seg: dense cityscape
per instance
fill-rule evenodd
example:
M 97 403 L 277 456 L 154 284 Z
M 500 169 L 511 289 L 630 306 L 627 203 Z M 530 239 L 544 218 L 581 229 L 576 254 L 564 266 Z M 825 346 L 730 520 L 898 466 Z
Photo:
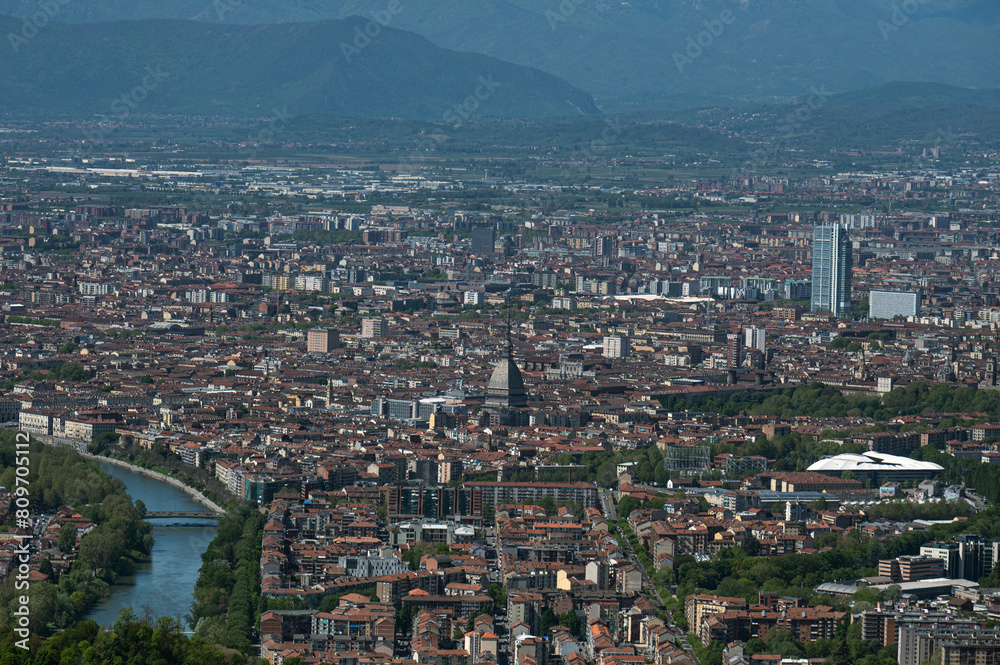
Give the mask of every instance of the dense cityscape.
M 20 520 L 13 439 L 4 442 L 0 600 L 13 618 L 21 604 L 32 608 L 31 634 L 70 650 L 81 639 L 108 646 L 113 635 L 80 620 L 154 546 L 147 520 L 184 515 L 133 502 L 84 455 L 161 472 L 196 495 L 219 518 L 217 534 L 191 557 L 199 573 L 190 613 L 167 625 L 202 662 L 477 665 L 896 663 L 993 663 L 1000 652 L 1000 534 L 992 505 L 1000 499 L 1000 280 L 1000 179 L 995 154 L 923 147 L 904 165 L 839 170 L 820 158 L 763 167 L 783 175 L 756 175 L 739 168 L 651 183 L 638 163 L 547 157 L 533 176 L 510 177 L 501 163 L 463 169 L 421 156 L 390 163 L 293 160 L 243 154 L 240 161 L 149 156 L 27 154 L 23 143 L 0 167 L 0 420 L 33 438 L 31 520 Z M 31 583 L 30 604 L 14 589 L 20 568 Z M 125 612 L 114 634 L 145 623 Z

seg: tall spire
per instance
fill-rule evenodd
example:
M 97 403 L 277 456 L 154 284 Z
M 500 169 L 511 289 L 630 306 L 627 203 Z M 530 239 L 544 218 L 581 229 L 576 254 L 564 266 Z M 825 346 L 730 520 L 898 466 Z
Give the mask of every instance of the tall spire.
M 506 300 L 506 319 L 505 342 L 505 350 L 508 357 L 512 354 L 511 323 L 511 309 L 510 296 L 513 289 L 513 284 L 511 290 L 508 294 Z
M 511 334 L 510 303 L 510 294 L 513 290 L 513 285 L 506 299 L 507 308 L 506 317 L 505 342 L 499 362 L 495 368 L 487 387 L 487 399 L 484 405 L 488 408 L 498 408 L 525 407 L 527 402 L 527 395 L 520 371 L 513 359 L 513 352 Z

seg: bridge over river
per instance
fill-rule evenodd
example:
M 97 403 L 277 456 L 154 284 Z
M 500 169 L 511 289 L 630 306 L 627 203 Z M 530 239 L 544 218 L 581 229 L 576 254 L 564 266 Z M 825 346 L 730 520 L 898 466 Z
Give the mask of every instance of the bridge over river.
M 144 514 L 144 519 L 157 518 L 190 518 L 217 519 L 222 517 L 224 513 L 209 512 L 201 511 L 149 511 Z

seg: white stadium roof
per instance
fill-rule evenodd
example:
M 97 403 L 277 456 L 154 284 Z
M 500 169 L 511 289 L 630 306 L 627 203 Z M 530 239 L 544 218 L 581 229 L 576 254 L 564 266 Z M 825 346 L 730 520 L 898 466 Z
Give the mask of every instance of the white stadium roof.
M 808 467 L 808 471 L 814 472 L 837 473 L 848 471 L 868 471 L 875 472 L 898 471 L 910 471 L 919 472 L 942 471 L 943 467 L 935 463 L 882 453 L 868 451 L 862 454 L 848 453 L 822 459 Z

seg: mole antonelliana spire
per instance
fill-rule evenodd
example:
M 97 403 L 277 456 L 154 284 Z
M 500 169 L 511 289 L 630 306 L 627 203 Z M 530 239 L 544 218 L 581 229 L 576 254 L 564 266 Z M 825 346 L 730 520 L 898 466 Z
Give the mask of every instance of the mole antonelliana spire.
M 513 358 L 513 349 L 511 337 L 510 310 L 510 302 L 508 295 L 505 337 L 505 342 L 501 357 L 493 372 L 487 388 L 487 398 L 485 404 L 487 408 L 499 408 L 524 407 L 527 403 L 527 396 L 522 375 Z

